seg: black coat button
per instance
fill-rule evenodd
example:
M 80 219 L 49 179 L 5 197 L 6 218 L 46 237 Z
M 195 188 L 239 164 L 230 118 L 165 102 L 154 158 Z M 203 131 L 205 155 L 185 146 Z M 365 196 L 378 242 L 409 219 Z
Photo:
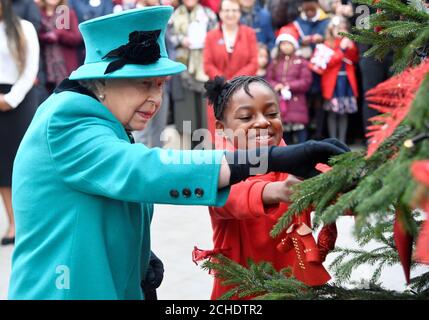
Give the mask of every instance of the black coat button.
M 192 193 L 190 189 L 188 188 L 184 188 L 182 191 L 182 193 L 185 198 L 189 198 L 190 197 Z
M 169 191 L 171 197 L 176 198 L 180 197 L 179 196 L 179 194 L 178 190 L 172 189 L 171 191 L 170 189 L 170 193 Z
M 196 188 L 194 192 L 196 196 L 197 197 L 199 198 L 203 196 L 204 194 L 204 190 L 200 188 Z

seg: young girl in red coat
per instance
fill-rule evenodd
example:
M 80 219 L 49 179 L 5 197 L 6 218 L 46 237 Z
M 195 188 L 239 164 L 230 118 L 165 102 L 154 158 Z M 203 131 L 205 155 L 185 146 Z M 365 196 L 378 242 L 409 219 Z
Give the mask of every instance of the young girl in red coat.
M 276 56 L 270 64 L 267 70 L 267 74 L 266 78 L 278 93 L 280 104 L 281 117 L 283 124 L 283 137 L 287 144 L 306 142 L 307 138 L 307 131 L 306 127 L 309 121 L 308 109 L 306 97 L 306 94 L 310 87 L 312 82 L 312 75 L 306 60 L 295 55 L 295 51 L 299 48 L 298 40 L 289 34 L 283 33 L 278 36 L 276 40 L 277 50 Z
M 299 182 L 296 177 L 283 173 L 270 173 L 252 177 L 231 187 L 230 195 L 224 207 L 209 207 L 212 222 L 214 250 L 205 251 L 195 248 L 193 256 L 195 261 L 207 258 L 216 253 L 220 253 L 246 267 L 249 258 L 256 262 L 265 261 L 272 263 L 277 270 L 290 266 L 294 276 L 308 285 L 321 285 L 327 282 L 330 277 L 321 263 L 329 250 L 333 248 L 335 239 L 331 236 L 332 228 L 320 233 L 317 245 L 310 230 L 311 223 L 308 211 L 295 218 L 288 231 L 280 237 L 273 239 L 269 234 L 278 219 L 287 209 L 291 192 L 290 187 Z M 277 94 L 265 79 L 255 76 L 241 76 L 227 82 L 222 78 L 216 77 L 214 81 L 206 83 L 207 95 L 213 106 L 216 119 L 216 136 L 215 145 L 217 149 L 235 150 L 240 149 L 251 149 L 263 146 L 284 146 Z M 211 299 L 217 299 L 232 288 L 223 286 L 220 279 L 215 278 Z M 348 149 L 341 144 L 341 148 Z
M 348 115 L 357 112 L 357 103 L 356 98 L 358 95 L 358 90 L 355 69 L 355 65 L 359 59 L 357 47 L 353 41 L 338 34 L 341 32 L 348 32 L 349 28 L 347 19 L 343 17 L 334 16 L 328 26 L 325 44 L 335 51 L 327 65 L 326 69 L 322 75 L 322 93 L 325 100 L 324 107 L 328 112 L 328 129 L 330 137 L 339 139 L 345 143 L 348 123 Z

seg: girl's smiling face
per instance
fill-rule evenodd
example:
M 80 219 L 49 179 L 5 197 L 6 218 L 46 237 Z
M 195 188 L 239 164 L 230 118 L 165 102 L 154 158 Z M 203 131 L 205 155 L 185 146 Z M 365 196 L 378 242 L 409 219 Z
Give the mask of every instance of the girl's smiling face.
M 216 128 L 223 130 L 236 149 L 249 149 L 262 146 L 275 146 L 279 144 L 282 138 L 282 124 L 279 111 L 278 99 L 274 91 L 262 83 L 256 82 L 249 83 L 249 91 L 251 96 L 242 88 L 233 93 L 223 113 L 223 120 L 216 120 Z

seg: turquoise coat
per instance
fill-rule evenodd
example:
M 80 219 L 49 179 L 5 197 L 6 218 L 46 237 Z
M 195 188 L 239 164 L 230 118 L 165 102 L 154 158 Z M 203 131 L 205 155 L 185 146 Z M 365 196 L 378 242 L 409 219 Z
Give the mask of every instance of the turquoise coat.
M 12 189 L 16 223 L 16 245 L 13 255 L 9 294 L 9 299 L 143 299 L 140 283 L 146 272 L 150 253 L 150 226 L 153 210 L 153 203 L 218 206 L 224 205 L 229 192 L 228 188 L 218 191 L 218 177 L 223 151 L 170 151 L 159 149 L 150 149 L 141 144 L 131 144 L 124 128 L 107 108 L 90 96 L 75 92 L 64 91 L 52 95 L 38 110 L 19 148 L 14 165 Z M 190 164 L 180 164 L 189 159 L 194 161 Z

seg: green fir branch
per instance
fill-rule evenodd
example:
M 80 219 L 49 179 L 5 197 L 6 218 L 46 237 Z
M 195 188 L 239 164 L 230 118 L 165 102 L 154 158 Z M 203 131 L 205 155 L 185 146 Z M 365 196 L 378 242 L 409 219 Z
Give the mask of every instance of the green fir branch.
M 351 34 L 344 34 L 355 42 L 372 45 L 364 54 L 365 57 L 372 56 L 381 61 L 390 51 L 394 51 L 394 62 L 392 69 L 395 73 L 399 73 L 407 67 L 421 63 L 421 59 L 417 54 L 416 49 L 424 49 L 427 55 L 429 50 L 427 46 L 429 39 L 429 12 L 422 0 L 411 0 L 407 5 L 398 0 L 381 0 L 374 4 L 372 0 L 356 0 L 355 3 L 366 5 L 375 9 L 380 9 L 381 11 L 371 14 L 368 18 L 368 29 L 354 27 Z M 378 32 L 374 32 L 376 27 L 380 28 Z
M 217 262 L 207 261 L 203 264 L 203 269 L 211 269 L 215 270 L 216 277 L 224 279 L 240 270 L 240 272 L 233 278 L 235 286 L 220 298 L 220 300 L 229 299 L 233 297 L 248 298 L 260 300 L 307 300 L 311 299 L 326 300 L 348 299 L 352 300 L 385 299 L 427 299 L 429 296 L 427 292 L 419 290 L 426 288 L 427 278 L 429 273 L 413 280 L 415 285 L 416 295 L 409 292 L 403 292 L 403 293 L 385 289 L 375 282 L 370 284 L 369 288 L 347 288 L 342 286 L 337 283 L 314 287 L 309 287 L 292 277 L 286 277 L 291 272 L 287 270 L 276 271 L 270 264 L 264 262 L 260 263 L 255 263 L 251 262 L 252 266 L 248 268 L 244 268 L 233 261 L 221 255 L 216 255 Z

